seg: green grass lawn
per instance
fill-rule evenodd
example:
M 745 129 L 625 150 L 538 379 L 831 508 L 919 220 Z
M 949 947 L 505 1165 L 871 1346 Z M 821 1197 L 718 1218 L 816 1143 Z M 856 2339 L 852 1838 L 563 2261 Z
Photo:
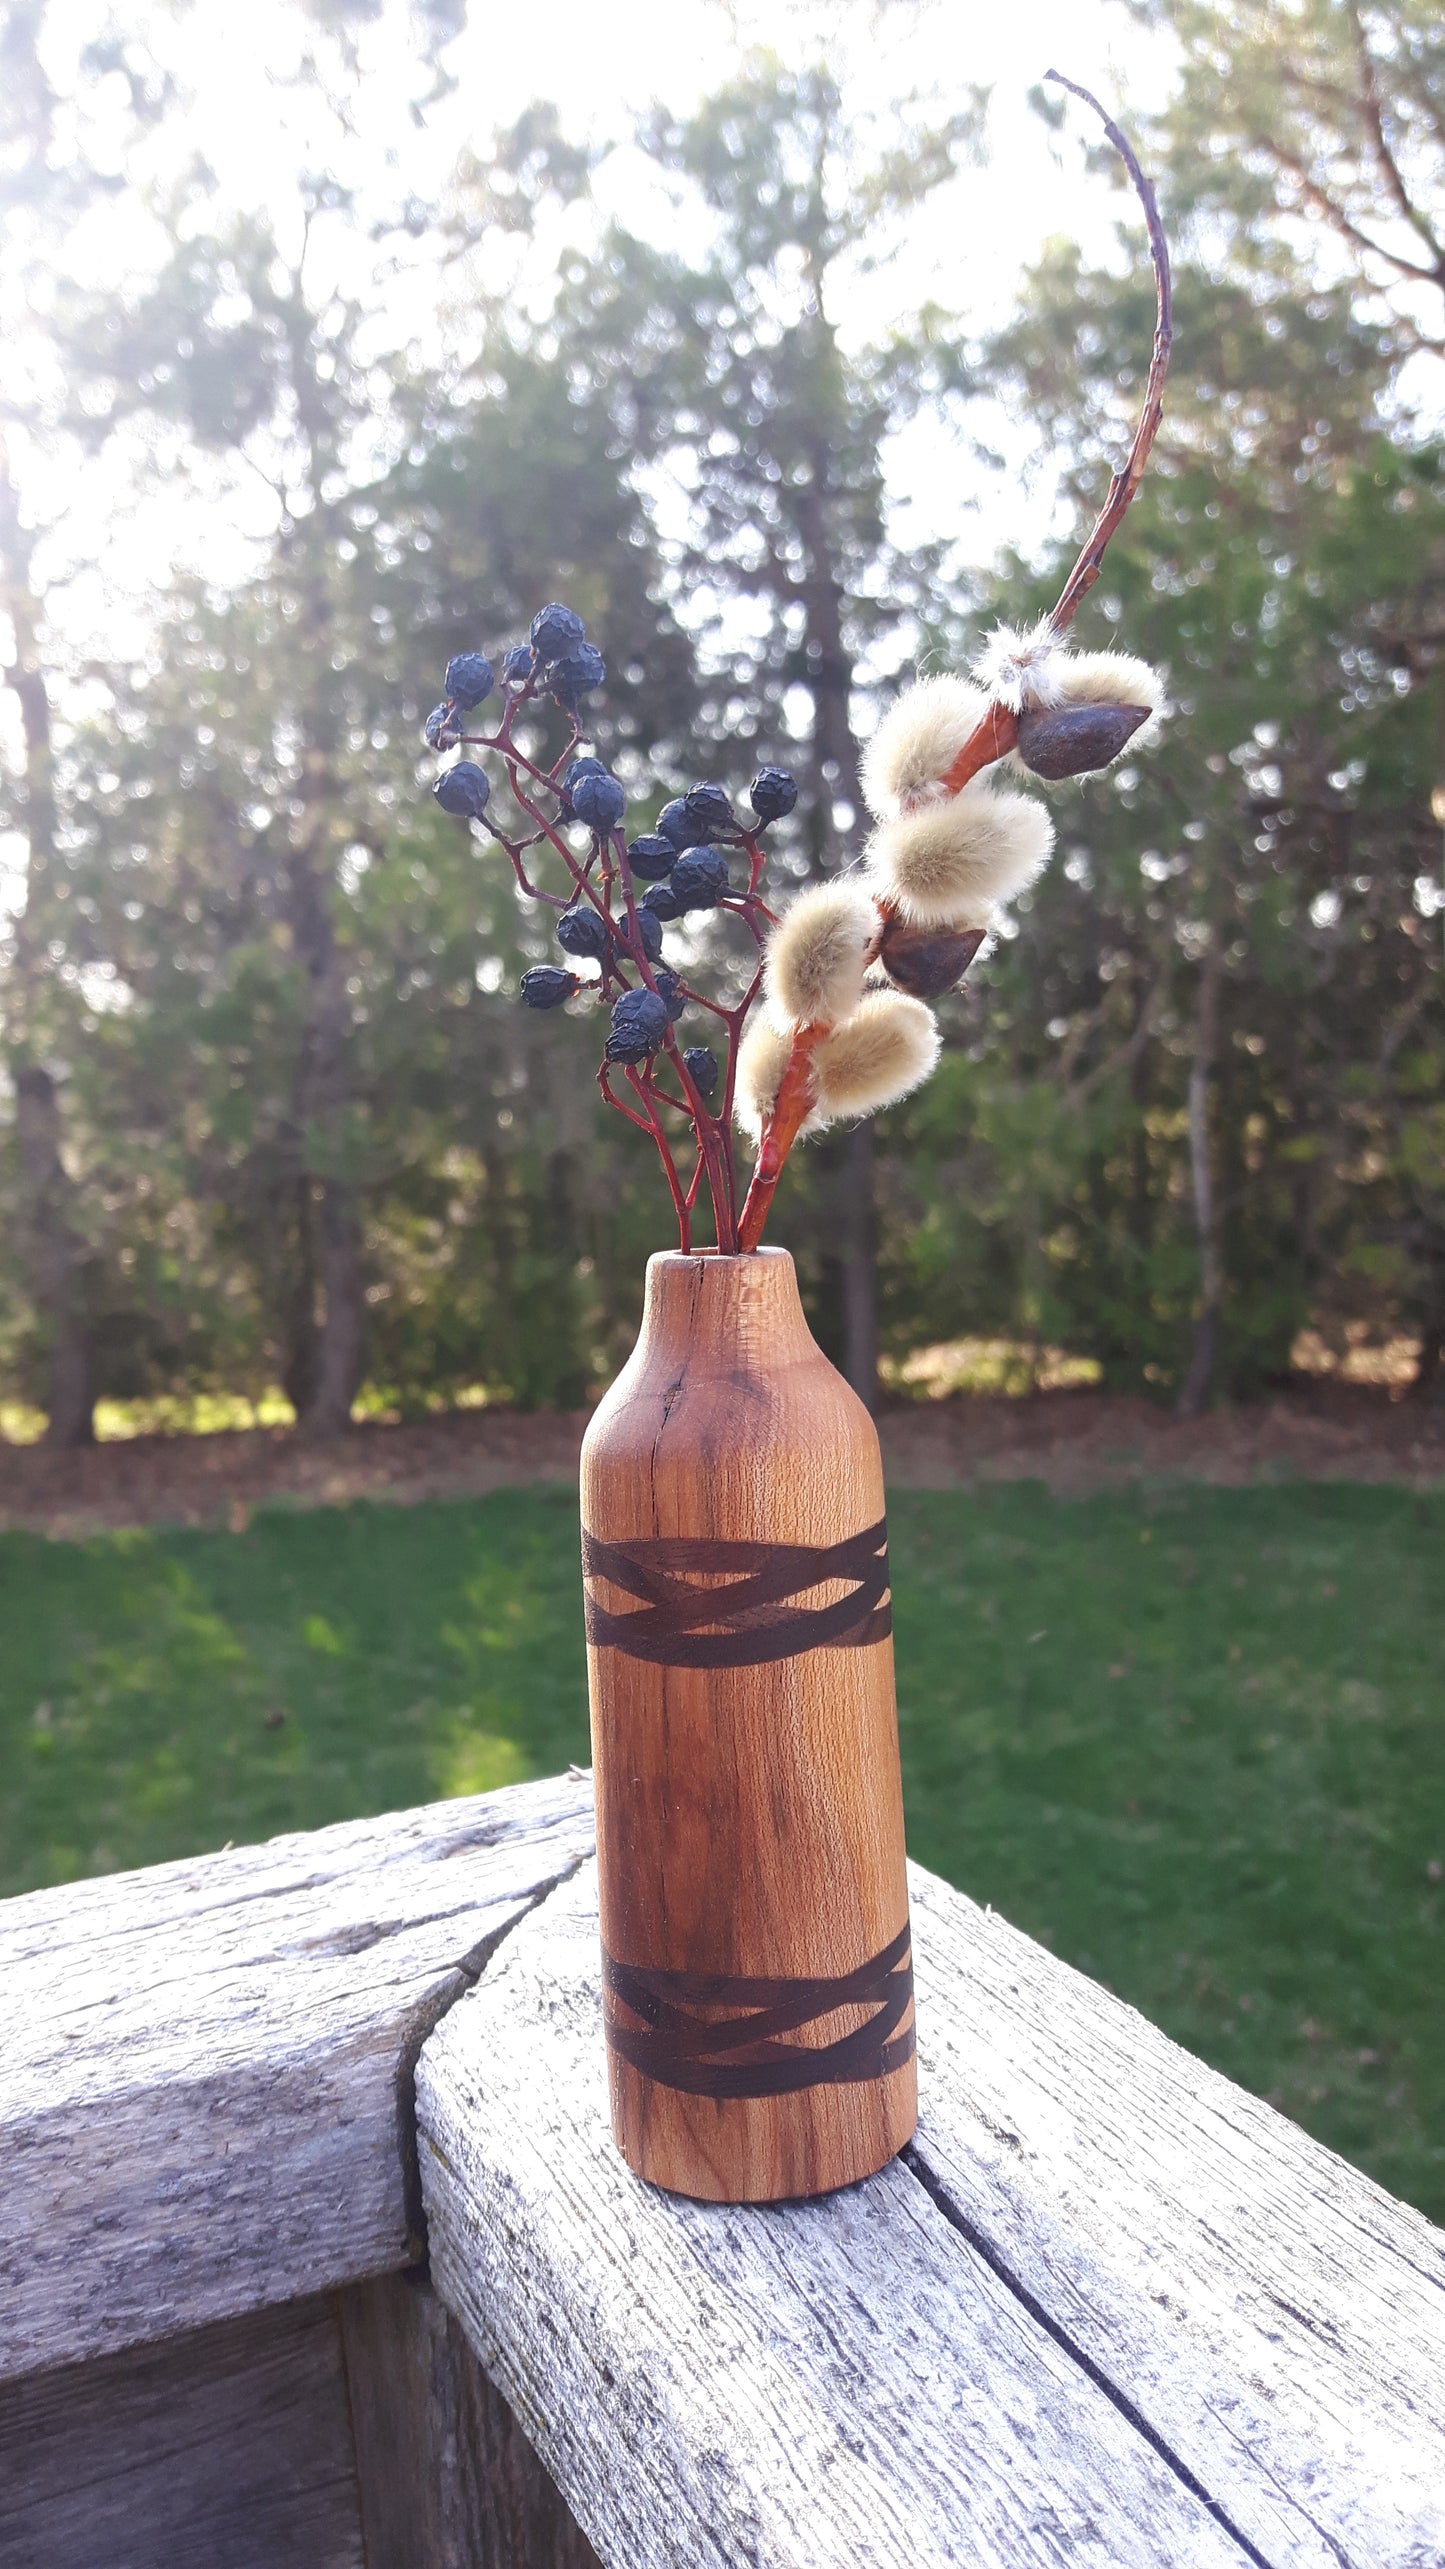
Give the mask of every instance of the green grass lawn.
M 981 1494 L 899 1493 L 891 1508 L 903 1753 L 912 1849 L 1428 2211 L 1445 2219 L 1445 1614 L 1445 1496 L 1356 1486 L 1118 1494 L 1068 1502 L 1019 1484 Z M 11 1891 L 546 1773 L 588 1753 L 572 1494 L 534 1489 L 468 1502 L 259 1516 L 244 1535 L 150 1531 L 63 1545 L 16 1533 L 0 1538 L 0 1889 Z

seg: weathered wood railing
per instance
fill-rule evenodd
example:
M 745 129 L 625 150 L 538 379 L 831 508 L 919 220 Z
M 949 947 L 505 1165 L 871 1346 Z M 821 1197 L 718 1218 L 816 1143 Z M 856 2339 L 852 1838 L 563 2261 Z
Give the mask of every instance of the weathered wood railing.
M 733 2211 L 672 2200 L 636 2183 L 610 2149 L 599 2031 L 589 1787 L 579 1776 L 0 1904 L 6 2060 L 0 2109 L 0 2565 L 26 2569 L 573 2569 L 597 2552 L 605 2563 L 856 2569 L 1136 2569 L 1438 2569 L 1445 2560 L 1445 2236 L 995 1917 L 921 1872 L 913 1880 L 923 2118 L 915 2148 L 868 2184 L 815 2204 Z

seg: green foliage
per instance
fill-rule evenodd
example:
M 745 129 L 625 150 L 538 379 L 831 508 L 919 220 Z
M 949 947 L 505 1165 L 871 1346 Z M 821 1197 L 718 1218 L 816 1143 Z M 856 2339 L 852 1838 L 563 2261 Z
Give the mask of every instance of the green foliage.
M 977 1495 L 896 1492 L 890 1507 L 905 1787 L 912 1852 L 1112 1987 L 1232 2077 L 1258 2090 L 1437 2218 L 1445 2207 L 1445 2094 L 1437 2026 L 1442 1932 L 1438 1707 L 1445 1671 L 1437 1596 L 1445 1501 L 1390 1489 L 1159 1490 L 1063 1502 L 1018 1485 Z M 0 1536 L 0 1887 L 9 1891 L 544 1774 L 588 1753 L 574 1493 L 513 1489 L 476 1502 L 260 1515 L 243 1536 L 175 1531 L 98 1538 L 82 1545 Z
M 1161 133 L 1181 210 L 1226 232 L 1231 263 L 1246 272 L 1268 265 L 1282 220 L 1301 268 L 1324 272 L 1344 254 L 1360 287 L 1389 314 L 1403 346 L 1441 347 L 1436 299 L 1445 287 L 1438 209 L 1445 164 L 1441 110 L 1445 87 L 1445 41 L 1431 0 L 1295 0 L 1286 11 L 1263 0 L 1236 0 L 1226 15 L 1198 0 L 1128 0 L 1134 17 L 1167 31 L 1180 50 L 1183 78 Z
M 276 512 L 246 580 L 173 583 L 132 666 L 89 672 L 83 703 L 47 672 L 42 543 L 14 517 L 5 598 L 38 686 L 36 747 L 0 764 L 0 821 L 27 849 L 28 895 L 0 990 L 10 1079 L 38 1059 L 56 1086 L 69 1202 L 55 1238 L 107 1397 L 311 1391 L 335 1308 L 358 1314 L 367 1399 L 418 1410 L 470 1384 L 521 1402 L 578 1399 L 626 1345 L 645 1250 L 666 1240 L 665 1209 L 645 1146 L 600 1111 L 587 1013 L 526 1021 L 511 994 L 547 941 L 484 843 L 431 810 L 417 734 L 451 649 L 516 640 L 540 599 L 571 598 L 606 642 L 610 676 L 597 727 L 641 818 L 702 772 L 742 785 L 760 755 L 787 756 L 805 783 L 779 873 L 827 871 L 858 848 L 857 742 L 883 667 L 960 665 L 990 621 L 1048 605 L 1070 552 L 982 569 L 895 540 L 889 439 L 924 406 L 962 422 L 979 386 L 1038 424 L 1085 523 L 1136 404 L 1153 311 L 1132 205 L 1122 260 L 1095 268 L 1056 243 L 988 346 L 933 309 L 900 314 L 867 345 L 838 328 L 840 298 L 984 143 L 980 100 L 948 113 L 886 98 L 852 121 L 827 70 L 755 55 L 691 116 L 654 112 L 636 138 L 678 211 L 655 235 L 604 221 L 590 193 L 596 160 L 541 104 L 383 230 L 373 295 L 340 290 L 356 208 L 329 176 L 299 179 L 294 204 L 223 216 L 200 169 L 153 203 L 154 265 L 121 294 L 57 284 L 48 309 L 55 388 L 29 422 L 70 451 L 271 482 Z M 1336 0 L 1278 11 L 1137 0 L 1180 41 L 1181 84 L 1148 138 L 1178 256 L 1176 359 L 1156 465 L 1079 620 L 1083 646 L 1116 640 L 1164 667 L 1176 702 L 1163 746 L 1057 798 L 1060 858 L 946 1015 L 941 1077 L 879 1128 L 879 1290 L 889 1352 L 980 1330 L 1097 1358 L 1107 1381 L 1174 1397 L 1188 1369 L 1201 1289 L 1187 1110 L 1214 969 L 1219 1023 L 1203 1077 L 1225 1290 L 1216 1389 L 1243 1395 L 1284 1373 L 1298 1329 L 1417 1336 L 1427 1379 L 1445 1334 L 1439 871 L 1445 462 L 1412 408 L 1439 298 L 1423 223 L 1441 107 L 1440 42 L 1412 0 L 1354 15 Z M 111 181 L 62 155 L 85 124 L 48 87 L 31 12 L 14 29 L 13 213 L 30 267 L 60 275 L 71 226 Z M 0 1361 L 15 1394 L 45 1403 L 56 1319 L 35 1252 L 36 1184 L 0 1086 Z M 844 1264 L 860 1254 L 857 1167 L 839 1138 L 797 1156 L 777 1212 L 821 1337 L 839 1353 Z M 122 65 L 140 132 L 183 110 L 129 35 L 77 71 L 77 98 Z M 392 253 L 450 288 L 423 368 L 381 283 Z M 356 70 L 346 9 L 321 14 L 338 99 Z M 565 242 L 549 285 L 535 267 L 547 225 Z

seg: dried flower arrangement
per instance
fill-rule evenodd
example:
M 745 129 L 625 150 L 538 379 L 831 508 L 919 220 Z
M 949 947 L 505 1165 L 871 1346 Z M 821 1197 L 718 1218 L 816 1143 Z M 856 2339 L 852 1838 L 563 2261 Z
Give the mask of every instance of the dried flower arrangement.
M 570 606 L 549 603 L 501 665 L 502 718 L 492 733 L 469 733 L 465 721 L 498 684 L 491 661 L 479 651 L 454 655 L 424 735 L 430 747 L 482 747 L 500 758 L 521 825 L 504 831 L 491 810 L 491 778 L 469 757 L 444 770 L 433 790 L 444 811 L 490 829 L 528 896 L 553 909 L 565 965 L 537 965 L 522 976 L 523 1003 L 546 1011 L 584 994 L 610 1011 L 599 1084 L 606 1101 L 651 1137 L 661 1156 L 685 1252 L 704 1180 L 721 1253 L 755 1250 L 792 1145 L 833 1122 L 876 1114 L 924 1082 L 938 1060 L 939 1032 L 929 1003 L 959 984 L 986 939 L 998 908 L 1035 880 L 1053 849 L 1053 822 L 1038 799 L 997 785 L 987 772 L 1003 764 L 1046 783 L 1099 771 L 1157 732 L 1163 697 L 1158 675 L 1136 657 L 1071 651 L 1065 636 L 1140 481 L 1160 421 L 1171 336 L 1170 266 L 1154 193 L 1123 133 L 1091 93 L 1053 71 L 1046 75 L 1093 107 L 1126 166 L 1145 213 L 1157 290 L 1157 324 L 1141 417 L 1128 455 L 1051 613 L 1027 630 L 998 629 L 966 678 L 931 676 L 908 690 L 887 713 L 864 759 L 864 789 L 875 825 L 861 871 L 802 890 L 779 920 L 763 900 L 764 833 L 793 809 L 798 789 L 786 769 L 765 766 L 750 787 L 751 817 L 741 817 L 720 785 L 702 782 L 664 806 L 652 831 L 626 839 L 626 791 L 598 757 L 583 752 L 583 700 L 605 680 L 605 663 Z M 664 929 L 707 911 L 738 918 L 754 943 L 755 969 L 732 1005 L 709 996 L 664 959 Z M 541 698 L 570 716 L 570 736 L 550 766 L 539 765 L 517 726 Z M 559 894 L 533 881 L 528 859 L 540 847 L 561 858 L 569 888 Z M 710 1016 L 723 1049 L 678 1041 L 677 1022 L 691 1008 Z M 738 1181 L 733 1124 L 757 1147 L 746 1195 Z M 578 824 L 591 840 L 580 854 L 567 833 Z
M 1170 333 L 1169 271 L 1154 198 L 1122 134 L 1090 98 L 1127 165 L 1148 217 L 1159 316 L 1143 414 L 1128 457 L 1052 614 L 1025 632 L 996 632 L 970 677 L 929 677 L 892 706 L 866 755 L 864 788 L 876 825 L 861 869 L 802 890 L 779 919 L 762 899 L 766 833 L 798 799 L 786 770 L 763 768 L 742 818 L 718 784 L 696 784 L 629 842 L 624 787 L 582 744 L 582 700 L 603 682 L 603 664 L 573 609 L 547 605 L 501 667 L 503 712 L 490 735 L 464 728 L 497 681 L 483 654 L 453 658 L 428 743 L 488 748 L 501 763 L 520 822 L 498 826 L 486 769 L 465 755 L 436 781 L 441 808 L 490 827 L 525 893 L 553 909 L 563 960 L 524 973 L 522 999 L 543 1011 L 585 994 L 609 1011 L 600 1089 L 659 1149 L 677 1215 L 681 1252 L 651 1258 L 638 1344 L 590 1422 L 581 1455 L 582 1550 L 597 1811 L 603 2006 L 615 2140 L 632 2167 L 655 2183 L 714 2200 L 779 2200 L 855 2182 L 904 2147 L 916 2123 L 913 1999 L 881 1454 L 871 1416 L 811 1340 L 788 1255 L 755 1250 L 792 1144 L 830 1122 L 878 1112 L 926 1079 L 940 1050 L 931 1001 L 958 983 L 996 914 L 1046 863 L 1054 833 L 1044 804 L 988 775 L 1001 764 L 1047 782 L 1104 768 L 1158 719 L 1161 687 L 1137 659 L 1072 653 L 1064 637 L 1140 478 L 1158 423 Z M 738 919 L 752 946 L 748 987 L 731 1003 L 705 994 L 663 952 L 672 923 L 713 913 Z M 549 765 L 539 764 L 538 699 L 570 715 L 569 739 Z M 691 1253 L 692 1214 L 705 1181 L 715 1217 L 716 1256 Z M 710 1017 L 723 1054 L 676 1033 L 689 1008 Z M 541 889 L 530 872 L 538 848 L 561 861 L 566 890 Z M 740 1192 L 733 1126 L 757 1144 L 750 1186 Z

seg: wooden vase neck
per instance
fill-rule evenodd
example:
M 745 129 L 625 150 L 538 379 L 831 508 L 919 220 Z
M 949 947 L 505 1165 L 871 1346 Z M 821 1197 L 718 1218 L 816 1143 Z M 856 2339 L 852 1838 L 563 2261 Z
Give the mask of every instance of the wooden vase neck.
M 822 1360 L 803 1312 L 793 1260 L 787 1251 L 771 1248 L 740 1255 L 660 1253 L 649 1259 L 640 1345 L 651 1361 L 674 1358 L 692 1368 L 749 1371 L 756 1367 Z

